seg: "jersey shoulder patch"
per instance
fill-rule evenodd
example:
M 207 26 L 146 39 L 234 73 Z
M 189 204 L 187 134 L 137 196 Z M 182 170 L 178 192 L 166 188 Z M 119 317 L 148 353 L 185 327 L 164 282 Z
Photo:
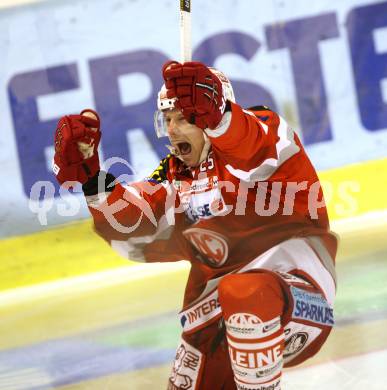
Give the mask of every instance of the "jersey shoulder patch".
M 247 110 L 255 112 L 253 111 L 272 111 L 269 107 L 262 105 L 256 105 L 258 106 L 254 106 L 247 108 Z
M 275 114 L 269 107 L 262 105 L 256 105 L 258 106 L 253 106 L 248 108 L 247 110 L 251 112 L 253 114 L 260 120 L 264 122 L 265 122 L 274 114 Z
M 169 169 L 169 162 L 173 155 L 169 154 L 165 157 L 165 158 L 161 160 L 159 166 L 154 170 L 152 174 L 147 177 L 147 180 L 159 183 L 161 183 L 167 180 L 168 180 L 167 173 Z

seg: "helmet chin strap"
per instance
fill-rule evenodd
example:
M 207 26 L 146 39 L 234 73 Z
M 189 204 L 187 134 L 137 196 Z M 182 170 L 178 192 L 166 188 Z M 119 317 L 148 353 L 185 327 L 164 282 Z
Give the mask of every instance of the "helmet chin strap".
M 207 157 L 210 149 L 211 147 L 211 143 L 207 135 L 203 132 L 204 143 L 199 159 L 198 164 L 202 163 Z M 171 145 L 164 145 L 167 147 L 171 154 L 178 158 L 182 161 L 184 162 L 184 160 L 180 155 L 179 151 L 174 147 Z

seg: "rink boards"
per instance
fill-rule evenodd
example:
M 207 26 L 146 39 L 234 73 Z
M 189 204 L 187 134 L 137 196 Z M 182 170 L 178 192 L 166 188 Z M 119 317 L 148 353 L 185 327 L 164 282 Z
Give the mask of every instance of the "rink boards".
M 0 240 L 0 291 L 16 287 L 25 286 L 114 268 L 136 264 L 120 257 L 111 250 L 108 245 L 93 232 L 91 219 L 87 219 L 37 233 Z M 323 187 L 330 219 L 334 221 L 343 220 L 361 215 L 380 212 L 387 209 L 387 187 L 380 184 L 387 183 L 387 159 L 382 159 L 359 164 L 355 164 L 318 173 Z

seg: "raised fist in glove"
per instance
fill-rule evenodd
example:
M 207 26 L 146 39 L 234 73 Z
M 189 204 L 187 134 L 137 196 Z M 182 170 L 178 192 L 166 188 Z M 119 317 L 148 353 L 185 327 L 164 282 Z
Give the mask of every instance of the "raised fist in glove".
M 217 127 L 221 120 L 224 112 L 226 103 L 223 94 L 221 81 L 207 66 L 200 62 L 186 62 L 182 64 L 175 61 L 169 61 L 163 67 L 163 76 L 167 90 L 167 98 L 176 98 L 175 107 L 181 110 L 186 120 L 202 129 L 208 128 L 213 129 Z
M 71 115 L 62 117 L 59 121 L 55 133 L 55 153 L 54 158 L 53 171 L 59 183 L 61 184 L 67 181 L 77 181 L 83 184 L 90 178 L 96 175 L 100 168 L 98 152 L 98 146 L 101 137 L 100 126 L 100 120 L 98 114 L 92 110 L 88 109 L 82 111 L 80 115 Z

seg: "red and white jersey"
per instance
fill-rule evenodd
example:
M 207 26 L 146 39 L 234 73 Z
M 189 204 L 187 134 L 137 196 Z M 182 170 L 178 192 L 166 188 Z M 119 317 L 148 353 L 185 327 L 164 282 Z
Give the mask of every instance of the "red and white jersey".
M 129 259 L 150 262 L 165 262 L 187 260 L 192 264 L 184 301 L 185 306 L 194 301 L 203 291 L 209 280 L 239 269 L 270 248 L 290 238 L 317 236 L 331 257 L 335 258 L 337 246 L 336 236 L 330 232 L 328 218 L 318 177 L 296 134 L 280 116 L 265 107 L 244 110 L 239 105 L 231 103 L 231 112 L 227 112 L 216 130 L 205 129 L 213 147 L 207 158 L 196 168 L 187 168 L 176 156 L 168 155 L 146 181 L 126 185 L 116 184 L 113 192 L 87 197 L 89 208 L 94 219 L 96 231 L 118 252 Z

